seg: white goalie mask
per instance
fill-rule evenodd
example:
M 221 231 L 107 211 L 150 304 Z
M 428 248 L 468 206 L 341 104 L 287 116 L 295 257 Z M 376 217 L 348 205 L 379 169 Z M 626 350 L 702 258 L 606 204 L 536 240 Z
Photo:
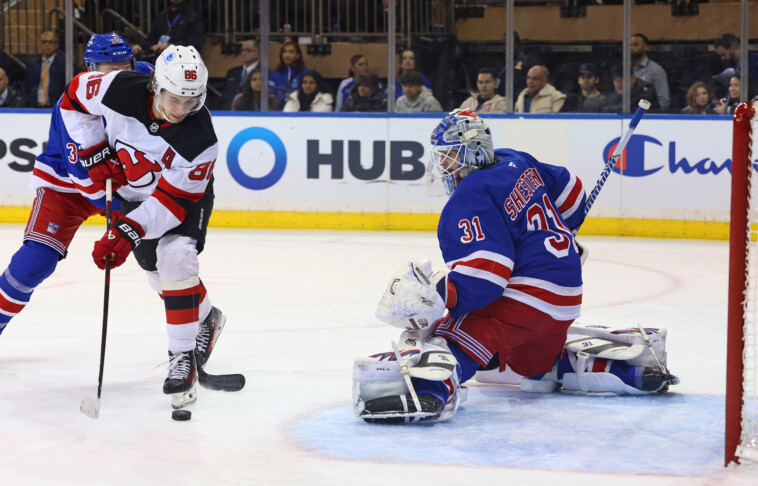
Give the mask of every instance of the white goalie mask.
M 168 121 L 174 121 L 166 115 L 170 115 L 175 111 L 181 112 L 184 116 L 194 114 L 202 108 L 206 97 L 206 86 L 208 78 L 208 71 L 200 55 L 194 47 L 169 45 L 161 54 L 156 61 L 152 87 L 155 94 L 156 107 L 160 114 Z M 177 97 L 181 97 L 181 106 L 177 105 Z M 175 95 L 172 99 L 168 99 L 168 93 Z M 173 99 L 174 107 L 170 106 Z
M 430 195 L 435 196 L 443 195 L 439 187 L 443 185 L 447 195 L 451 195 L 462 178 L 479 168 L 492 164 L 494 160 L 494 151 L 491 133 L 485 121 L 480 118 L 476 112 L 470 109 L 464 110 L 457 109 L 445 116 L 433 131 L 430 142 L 431 160 L 427 168 L 427 188 Z

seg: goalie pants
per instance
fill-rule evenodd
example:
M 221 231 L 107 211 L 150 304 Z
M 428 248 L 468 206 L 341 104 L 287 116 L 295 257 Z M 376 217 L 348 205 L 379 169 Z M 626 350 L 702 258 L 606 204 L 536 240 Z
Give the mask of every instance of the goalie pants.
M 559 321 L 532 307 L 512 299 L 500 298 L 487 306 L 459 317 L 450 317 L 437 328 L 436 334 L 459 345 L 462 350 L 483 368 L 498 354 L 502 372 L 508 364 L 513 371 L 523 376 L 531 376 L 550 372 L 557 357 L 564 348 L 568 328 L 574 320 Z
M 99 208 L 79 193 L 66 193 L 47 188 L 39 188 L 25 229 L 22 246 L 12 257 L 10 264 L 0 276 L 0 332 L 11 319 L 27 305 L 35 288 L 53 273 L 59 260 L 66 258 L 68 248 L 81 224 L 91 216 L 99 214 L 105 216 L 105 210 Z
M 211 311 L 212 305 L 205 288 L 199 277 L 199 266 L 198 255 L 204 248 L 208 222 L 212 211 L 214 198 L 213 189 L 213 180 L 211 180 L 202 198 L 188 207 L 186 216 L 182 223 L 158 239 L 143 239 L 133 252 L 140 267 L 147 271 L 149 285 L 163 298 L 166 314 L 166 324 L 169 341 L 168 349 L 173 353 L 188 351 L 194 349 L 200 321 L 204 320 Z M 139 206 L 139 202 L 121 201 L 123 212 L 127 214 Z

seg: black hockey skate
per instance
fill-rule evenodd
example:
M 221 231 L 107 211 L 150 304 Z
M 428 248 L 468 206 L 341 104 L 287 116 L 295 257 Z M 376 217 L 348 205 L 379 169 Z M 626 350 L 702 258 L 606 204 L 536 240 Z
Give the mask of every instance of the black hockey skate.
M 198 374 L 194 351 L 186 351 L 173 354 L 169 351 L 169 370 L 167 378 L 164 382 L 163 389 L 164 394 L 168 394 L 172 395 L 172 407 L 176 409 L 185 407 L 195 402 L 197 397 L 195 384 L 198 378 Z
M 680 380 L 675 376 L 656 367 L 643 369 L 642 378 L 642 382 L 641 389 L 645 391 L 664 393 L 668 391 L 669 385 L 674 385 L 678 384 Z
M 435 419 L 439 418 L 444 408 L 444 404 L 438 399 L 428 394 L 417 395 L 421 406 L 421 411 L 417 412 L 412 396 L 408 395 L 394 395 L 377 398 L 369 400 L 365 403 L 364 409 L 360 415 L 363 420 L 369 423 L 381 423 L 392 424 L 418 422 Z
M 208 360 L 214 348 L 216 342 L 225 324 L 226 318 L 219 309 L 212 307 L 208 316 L 200 325 L 199 331 L 196 337 L 196 354 L 198 366 L 204 367 Z

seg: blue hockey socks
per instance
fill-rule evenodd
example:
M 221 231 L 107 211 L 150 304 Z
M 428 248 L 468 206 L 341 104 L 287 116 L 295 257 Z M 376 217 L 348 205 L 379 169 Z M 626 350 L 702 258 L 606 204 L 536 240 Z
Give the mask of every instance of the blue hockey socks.
M 54 272 L 61 254 L 47 246 L 34 241 L 25 241 L 22 246 L 13 256 L 9 265 L 0 276 L 0 334 L 11 319 L 23 309 L 29 301 L 34 289 Z

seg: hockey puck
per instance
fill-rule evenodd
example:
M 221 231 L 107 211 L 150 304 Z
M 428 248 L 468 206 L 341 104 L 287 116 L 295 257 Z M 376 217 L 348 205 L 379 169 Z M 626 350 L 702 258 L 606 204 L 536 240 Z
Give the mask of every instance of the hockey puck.
M 191 419 L 191 412 L 188 410 L 176 410 L 172 412 L 172 419 L 178 421 L 187 421 Z

